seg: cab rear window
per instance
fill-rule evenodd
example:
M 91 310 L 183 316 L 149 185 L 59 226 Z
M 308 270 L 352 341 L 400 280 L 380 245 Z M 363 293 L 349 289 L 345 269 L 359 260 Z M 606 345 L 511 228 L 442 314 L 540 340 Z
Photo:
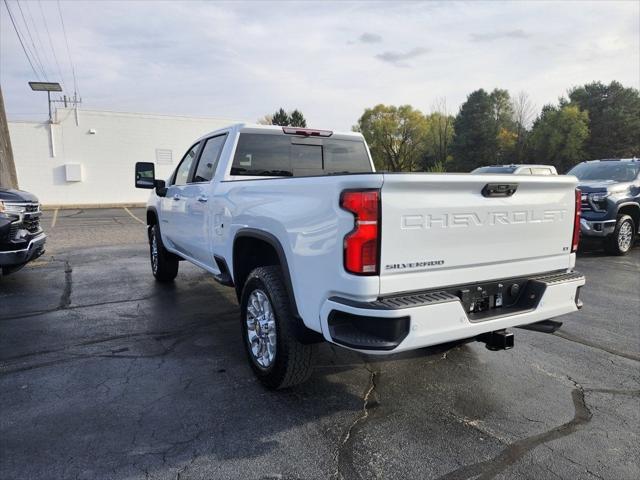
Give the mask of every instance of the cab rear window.
M 249 133 L 241 133 L 238 142 L 231 170 L 231 175 L 248 176 L 275 176 L 292 177 L 325 175 L 347 173 L 370 173 L 372 169 L 363 140 L 348 140 L 342 139 L 294 137 L 287 135 L 276 135 Z

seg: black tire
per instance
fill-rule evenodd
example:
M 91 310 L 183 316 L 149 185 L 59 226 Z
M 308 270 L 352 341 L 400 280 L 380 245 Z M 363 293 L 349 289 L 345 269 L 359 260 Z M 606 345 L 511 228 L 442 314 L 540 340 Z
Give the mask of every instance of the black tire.
M 615 228 L 613 234 L 605 239 L 605 248 L 608 253 L 619 256 L 627 254 L 632 248 L 635 241 L 636 227 L 631 216 L 622 214 L 624 215 L 618 215 Z
M 159 226 L 155 223 L 149 230 L 150 259 L 152 272 L 157 281 L 165 283 L 172 282 L 177 275 L 179 263 L 178 258 L 164 247 L 161 236 Z M 156 260 L 154 263 L 154 241 L 156 249 Z
M 267 266 L 254 269 L 249 275 L 242 290 L 241 301 L 241 326 L 242 338 L 251 368 L 262 384 L 271 389 L 281 389 L 302 383 L 308 379 L 311 373 L 315 346 L 311 344 L 302 344 L 295 335 L 298 320 L 293 315 L 290 300 L 282 278 L 282 274 L 279 266 Z M 250 297 L 254 299 L 256 294 L 261 295 L 265 294 L 270 304 L 275 322 L 275 341 L 274 356 L 268 366 L 261 365 L 251 349 L 248 322 L 249 318 L 248 305 Z M 257 330 L 253 329 L 254 335 Z

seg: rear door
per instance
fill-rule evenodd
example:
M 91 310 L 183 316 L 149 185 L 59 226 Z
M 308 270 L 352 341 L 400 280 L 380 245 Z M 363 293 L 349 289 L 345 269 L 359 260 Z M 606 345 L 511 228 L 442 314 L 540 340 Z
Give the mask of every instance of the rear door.
M 570 254 L 575 210 L 575 178 L 566 176 L 447 175 L 423 174 L 385 174 L 381 195 L 382 208 L 381 263 L 380 276 L 381 294 L 431 288 L 525 275 L 569 268 L 572 258 Z M 500 184 L 516 191 L 511 195 L 491 194 Z

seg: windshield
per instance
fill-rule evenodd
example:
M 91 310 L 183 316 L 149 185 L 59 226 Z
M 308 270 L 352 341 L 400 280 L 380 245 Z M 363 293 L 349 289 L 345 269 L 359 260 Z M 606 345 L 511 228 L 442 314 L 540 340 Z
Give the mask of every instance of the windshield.
M 353 140 L 324 138 L 308 138 L 286 135 L 282 135 L 247 133 L 241 133 L 239 139 L 231 170 L 231 175 L 254 176 L 287 176 L 291 177 L 356 173 L 371 173 L 372 169 L 364 142 L 360 139 Z
M 480 173 L 499 174 L 509 174 L 513 173 L 517 168 L 513 166 L 487 166 L 485 167 L 481 167 L 476 169 L 471 172 L 476 174 Z
M 567 174 L 576 176 L 580 181 L 589 180 L 611 180 L 621 182 L 633 181 L 637 176 L 640 169 L 640 163 L 613 161 L 615 162 L 604 162 L 584 163 L 577 165 L 570 170 Z

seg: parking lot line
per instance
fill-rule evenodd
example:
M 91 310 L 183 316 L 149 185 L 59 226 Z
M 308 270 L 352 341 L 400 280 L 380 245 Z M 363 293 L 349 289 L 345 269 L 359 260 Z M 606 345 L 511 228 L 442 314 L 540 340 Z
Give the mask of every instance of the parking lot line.
M 133 214 L 127 207 L 123 207 L 126 212 L 133 218 L 137 221 L 144 225 L 146 225 L 146 223 L 142 220 Z
M 57 207 L 54 211 L 53 217 L 51 225 L 52 230 L 55 227 L 57 219 L 59 209 Z

